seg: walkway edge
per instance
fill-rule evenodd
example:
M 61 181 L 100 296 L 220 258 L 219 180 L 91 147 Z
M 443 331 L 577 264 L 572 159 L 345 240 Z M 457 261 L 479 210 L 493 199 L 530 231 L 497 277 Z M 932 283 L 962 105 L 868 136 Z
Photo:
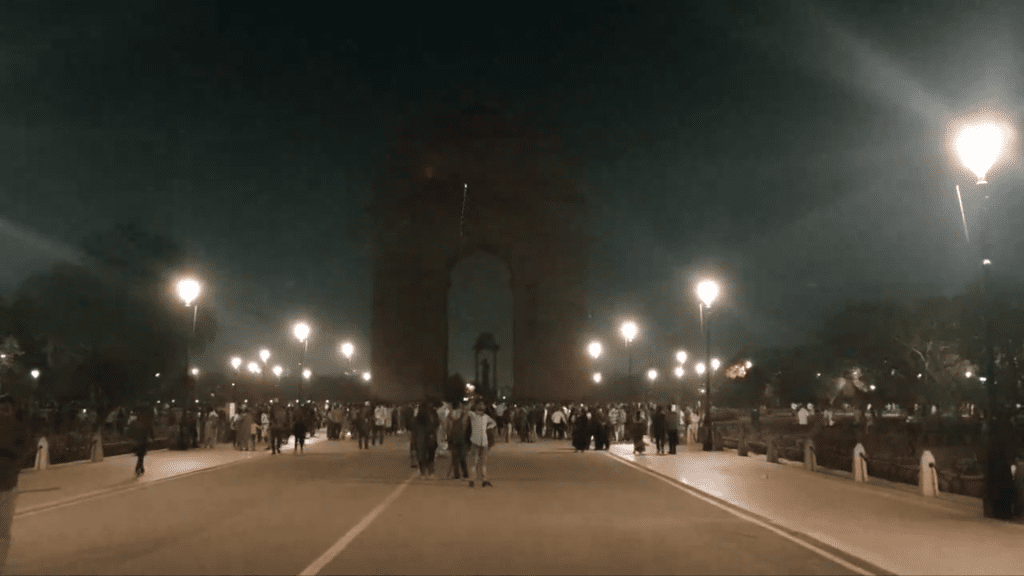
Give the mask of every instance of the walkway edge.
M 111 486 L 55 502 L 29 507 L 16 513 L 13 518 L 24 517 L 69 506 L 108 495 L 133 491 L 140 489 L 218 469 L 258 459 L 259 458 L 246 458 L 228 462 L 222 463 L 172 476 L 151 481 Z
M 811 535 L 791 528 L 706 492 L 694 486 L 681 482 L 677 479 L 651 469 L 611 452 L 604 452 L 605 455 L 635 469 L 665 482 L 672 486 L 720 508 L 742 519 L 761 526 L 821 556 L 863 576 L 881 575 L 888 576 L 895 576 L 897 573 L 885 569 L 865 559 L 826 543 Z

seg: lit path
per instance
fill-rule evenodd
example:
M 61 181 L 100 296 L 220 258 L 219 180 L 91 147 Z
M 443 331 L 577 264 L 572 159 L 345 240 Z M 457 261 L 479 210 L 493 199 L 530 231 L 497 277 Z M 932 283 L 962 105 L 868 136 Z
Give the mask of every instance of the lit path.
M 491 455 L 490 471 L 495 488 L 470 488 L 461 480 L 411 481 L 406 436 L 360 452 L 352 441 L 318 443 L 303 455 L 286 454 L 247 461 L 23 517 L 15 520 L 8 573 L 57 574 L 80 573 L 106 574 L 493 573 L 557 574 L 610 573 L 849 574 L 853 571 L 762 526 L 740 518 L 652 476 L 599 453 L 574 454 L 565 443 L 500 444 Z

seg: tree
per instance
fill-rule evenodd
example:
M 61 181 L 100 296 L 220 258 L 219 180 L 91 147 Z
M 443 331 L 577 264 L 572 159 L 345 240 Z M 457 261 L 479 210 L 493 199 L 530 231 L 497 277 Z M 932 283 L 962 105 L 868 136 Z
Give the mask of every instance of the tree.
M 170 240 L 129 227 L 120 226 L 86 240 L 83 244 L 87 257 L 82 264 L 59 263 L 47 271 L 31 275 L 21 285 L 12 306 L 16 327 L 33 335 L 34 346 L 46 356 L 64 359 L 65 366 L 52 366 L 45 392 L 60 398 L 88 398 L 100 405 L 113 407 L 145 397 L 155 391 L 154 373 L 163 373 L 163 382 L 178 382 L 179 393 L 185 372 L 185 354 L 192 329 L 191 320 L 181 303 L 174 300 L 170 284 L 174 274 L 183 264 L 183 251 Z M 194 351 L 212 340 L 216 333 L 216 320 L 206 307 L 198 317 Z

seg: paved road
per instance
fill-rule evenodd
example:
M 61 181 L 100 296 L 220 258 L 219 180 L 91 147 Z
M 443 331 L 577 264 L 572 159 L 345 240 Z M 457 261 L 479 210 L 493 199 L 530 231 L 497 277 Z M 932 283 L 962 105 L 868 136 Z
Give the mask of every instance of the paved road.
M 412 479 L 405 437 L 399 437 L 368 451 L 357 451 L 354 441 L 320 443 L 301 455 L 285 454 L 242 463 L 15 519 L 9 574 L 190 574 L 489 573 L 847 574 L 851 571 L 759 525 L 741 519 L 690 494 L 601 453 L 574 454 L 566 443 L 500 444 L 492 454 L 490 469 L 495 487 L 470 489 L 463 481 Z

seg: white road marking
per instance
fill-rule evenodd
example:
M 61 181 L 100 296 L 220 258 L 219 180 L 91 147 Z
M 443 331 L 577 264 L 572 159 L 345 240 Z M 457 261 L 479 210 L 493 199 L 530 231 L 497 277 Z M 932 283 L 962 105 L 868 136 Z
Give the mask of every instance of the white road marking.
M 335 544 L 316 560 L 300 572 L 298 576 L 315 576 L 328 564 L 344 551 L 350 543 L 375 521 L 378 516 L 405 490 L 418 473 L 414 473 L 394 490 L 376 507 L 372 510 L 356 525 L 338 540 Z
M 819 547 L 795 537 L 785 531 L 763 521 L 756 517 L 724 505 L 699 493 L 698 489 L 689 484 L 684 486 L 679 483 L 654 472 L 643 466 L 605 451 L 606 456 L 628 465 L 671 486 L 728 512 L 739 518 L 757 525 L 775 533 L 827 559 L 863 576 L 874 576 L 874 573 L 850 563 Z

